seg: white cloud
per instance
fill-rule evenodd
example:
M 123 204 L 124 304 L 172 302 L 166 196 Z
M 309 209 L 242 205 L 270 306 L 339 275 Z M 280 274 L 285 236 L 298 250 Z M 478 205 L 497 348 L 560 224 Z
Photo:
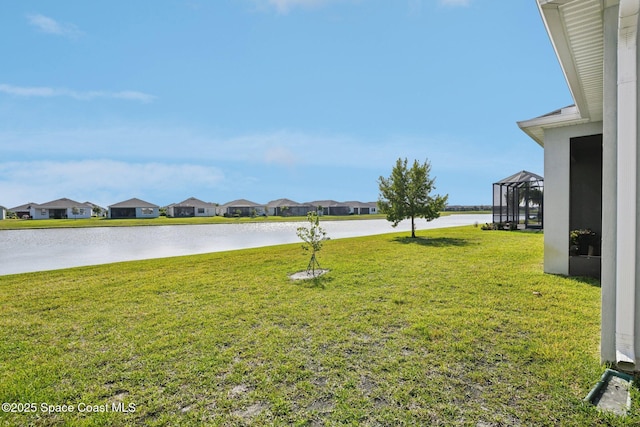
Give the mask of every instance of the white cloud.
M 88 201 L 106 206 L 142 194 L 152 193 L 175 192 L 183 194 L 190 194 L 195 182 L 199 188 L 214 190 L 222 186 L 225 179 L 224 174 L 218 168 L 186 163 L 172 164 L 155 162 L 149 163 L 127 163 L 122 161 L 104 160 L 83 160 L 79 161 L 31 161 L 0 163 L 0 193 L 3 199 L 2 204 L 10 207 L 29 202 L 43 203 L 47 201 L 63 197 L 67 197 L 81 202 Z M 150 202 L 161 203 L 149 199 Z
M 251 194 L 273 194 L 272 198 L 293 196 L 289 191 L 304 185 L 298 181 L 311 173 L 350 177 L 368 176 L 375 187 L 375 179 L 381 175 L 387 176 L 397 158 L 430 160 L 440 191 L 453 193 L 468 192 L 472 200 L 485 194 L 487 185 L 514 172 L 514 166 L 536 172 L 541 169 L 542 155 L 535 143 L 520 147 L 516 144 L 496 157 L 494 151 L 486 149 L 491 143 L 480 138 L 466 139 L 450 135 L 401 135 L 365 139 L 346 135 L 305 133 L 286 130 L 224 137 L 200 130 L 139 125 L 104 129 L 32 130 L 26 132 L 0 131 L 0 159 L 13 159 L 0 165 L 0 204 L 10 207 L 27 202 L 43 202 L 61 197 L 107 205 L 133 197 L 140 197 L 156 204 L 168 204 L 192 196 L 211 201 L 225 202 L 224 198 L 252 197 Z M 342 189 L 341 185 L 333 183 L 326 197 Z M 351 183 L 345 183 L 344 188 L 349 191 Z M 258 195 L 257 199 L 270 197 Z
M 373 140 L 365 140 L 346 135 L 334 134 L 314 134 L 285 130 L 223 137 L 205 132 L 175 128 L 138 125 L 119 127 L 87 129 L 11 131 L 0 132 L 0 158 L 45 158 L 107 158 L 117 160 L 151 159 L 158 162 L 205 162 L 273 165 L 291 167 L 320 166 L 365 169 L 385 168 L 400 156 L 420 159 L 440 159 L 451 168 L 479 162 L 474 143 L 454 140 L 446 135 L 428 136 L 394 136 Z
M 26 15 L 30 25 L 45 33 L 50 34 L 69 37 L 76 37 L 84 34 L 75 25 L 66 23 L 61 23 L 49 17 L 39 14 Z
M 47 87 L 21 87 L 4 84 L 0 84 L 0 92 L 8 94 L 17 96 L 30 97 L 49 97 L 56 96 L 55 90 L 51 88 Z
M 109 99 L 116 99 L 131 100 L 146 103 L 154 101 L 156 97 L 152 95 L 136 91 L 119 91 L 115 92 L 103 91 L 77 91 L 64 88 L 38 87 L 24 87 L 5 84 L 0 84 L 0 93 L 4 93 L 15 96 L 26 97 L 69 97 L 78 100 Z
M 144 182 L 142 174 L 147 164 L 214 165 L 228 172 L 229 180 L 216 181 L 220 186 L 235 185 L 238 178 L 229 174 L 236 173 L 240 176 L 254 176 L 262 165 L 274 172 L 281 167 L 287 168 L 286 173 L 302 173 L 306 168 L 357 170 L 376 175 L 386 174 L 398 157 L 431 161 L 435 173 L 483 173 L 492 168 L 507 176 L 514 164 L 529 165 L 531 153 L 537 146 L 530 149 L 514 146 L 512 150 L 496 158 L 493 152 L 482 148 L 484 144 L 480 139 L 469 140 L 446 134 L 434 135 L 394 135 L 372 139 L 366 139 L 337 134 L 317 134 L 285 130 L 232 136 L 213 135 L 207 131 L 155 126 L 134 126 L 88 129 L 13 131 L 0 131 L 0 159 L 110 159 L 114 162 L 103 175 L 112 181 L 117 181 L 120 176 L 134 176 L 118 183 L 123 186 Z M 212 179 L 208 169 L 193 168 L 190 173 L 199 172 L 199 181 Z M 179 176 L 179 170 L 173 169 L 164 173 L 168 180 L 163 185 L 172 187 L 171 177 Z M 24 179 L 31 183 L 34 168 L 30 168 Z M 3 170 L 0 162 L 0 179 L 13 174 Z M 131 162 L 137 162 L 139 166 L 123 168 Z M 79 163 L 73 163 L 75 171 L 79 169 Z M 90 175 L 93 169 L 89 168 L 84 171 Z M 139 175 L 133 175 L 132 168 Z
M 281 146 L 276 146 L 274 147 L 270 147 L 265 150 L 265 161 L 268 163 L 278 164 L 280 165 L 291 166 L 298 162 L 297 156 L 292 152 L 289 148 Z

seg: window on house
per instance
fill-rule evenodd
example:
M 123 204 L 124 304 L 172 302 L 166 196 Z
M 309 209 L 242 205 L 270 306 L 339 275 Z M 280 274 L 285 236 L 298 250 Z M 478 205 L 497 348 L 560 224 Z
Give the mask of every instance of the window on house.
M 41 209 L 41 214 L 42 216 L 46 216 L 47 214 L 47 209 Z
M 205 213 L 205 209 L 203 208 L 198 208 L 198 212 L 199 214 L 203 214 Z
M 147 215 L 149 215 L 153 214 L 153 208 L 142 208 L 141 210 L 142 214 Z

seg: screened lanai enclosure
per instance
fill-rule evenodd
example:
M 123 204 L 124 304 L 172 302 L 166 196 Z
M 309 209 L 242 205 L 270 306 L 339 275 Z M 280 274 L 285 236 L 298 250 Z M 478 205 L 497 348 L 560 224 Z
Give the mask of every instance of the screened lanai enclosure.
M 520 228 L 543 228 L 543 196 L 544 182 L 543 177 L 524 170 L 493 184 L 493 223 L 501 226 L 513 229 Z

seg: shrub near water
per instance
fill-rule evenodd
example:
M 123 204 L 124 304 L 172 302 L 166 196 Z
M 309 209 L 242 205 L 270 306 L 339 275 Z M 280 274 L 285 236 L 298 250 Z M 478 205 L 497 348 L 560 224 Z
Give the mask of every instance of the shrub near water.
M 640 420 L 635 401 L 629 418 L 611 418 L 580 402 L 605 369 L 599 363 L 599 288 L 594 283 L 542 274 L 542 235 L 526 233 L 484 232 L 472 227 L 419 232 L 416 240 L 396 234 L 328 241 L 324 259 L 333 269 L 315 282 L 291 282 L 286 276 L 299 268 L 299 245 L 294 245 L 0 277 L 0 395 L 3 401 L 79 405 L 135 404 L 135 412 L 0 414 L 2 425 L 343 425 L 633 425 Z

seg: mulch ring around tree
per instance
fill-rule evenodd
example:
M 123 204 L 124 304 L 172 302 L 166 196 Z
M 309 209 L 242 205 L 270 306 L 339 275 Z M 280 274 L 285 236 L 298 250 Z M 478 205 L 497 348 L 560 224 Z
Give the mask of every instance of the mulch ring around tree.
M 316 269 L 315 272 L 308 270 L 297 272 L 290 275 L 289 276 L 290 279 L 295 280 L 304 280 L 316 278 L 323 275 L 330 271 L 327 269 Z

